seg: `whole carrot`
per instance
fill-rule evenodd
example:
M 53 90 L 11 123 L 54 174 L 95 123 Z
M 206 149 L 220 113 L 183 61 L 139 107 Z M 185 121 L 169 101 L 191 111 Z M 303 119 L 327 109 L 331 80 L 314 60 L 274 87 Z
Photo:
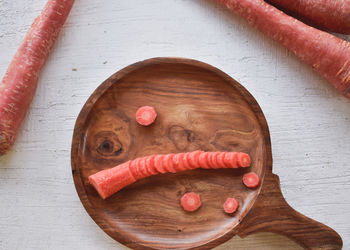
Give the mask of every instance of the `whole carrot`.
M 330 82 L 340 93 L 350 99 L 350 43 L 332 35 L 309 26 L 301 22 L 296 19 L 285 14 L 262 0 L 216 0 L 225 5 L 230 9 L 238 13 L 252 25 L 267 35 L 280 43 L 292 52 L 303 61 L 313 67 L 316 72 L 317 72 Z
M 55 42 L 62 27 L 66 20 L 75 0 L 49 0 L 40 14 L 34 21 L 21 44 L 8 68 L 6 73 L 0 84 L 0 155 L 7 153 L 14 143 L 20 126 L 32 100 L 37 86 L 39 73 L 43 66 Z
M 293 15 L 301 18 L 309 23 L 316 25 L 322 29 L 334 32 L 345 34 L 350 34 L 350 0 L 265 0 L 268 2 L 291 13 Z

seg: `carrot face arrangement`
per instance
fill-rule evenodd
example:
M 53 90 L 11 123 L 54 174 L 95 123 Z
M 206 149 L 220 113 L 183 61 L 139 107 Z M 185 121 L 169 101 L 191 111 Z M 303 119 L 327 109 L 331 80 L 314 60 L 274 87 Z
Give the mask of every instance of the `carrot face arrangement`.
M 248 154 L 240 152 L 211 152 L 196 151 L 185 153 L 160 155 L 152 155 L 126 162 L 115 167 L 101 171 L 90 176 L 89 177 L 89 181 L 94 187 L 102 198 L 105 199 L 125 187 L 139 180 L 155 174 L 173 173 L 200 168 L 210 169 L 227 168 L 247 167 L 248 162 L 250 165 L 250 157 Z M 217 157 L 224 153 L 226 161 L 220 160 Z
M 25 37 L 8 68 L 6 73 L 0 85 L 0 155 L 7 153 L 14 143 L 17 136 L 18 130 L 24 118 L 35 93 L 37 86 L 39 73 L 44 65 L 62 27 L 66 20 L 75 0 L 49 0 L 43 10 L 40 16 L 36 18 L 34 22 Z

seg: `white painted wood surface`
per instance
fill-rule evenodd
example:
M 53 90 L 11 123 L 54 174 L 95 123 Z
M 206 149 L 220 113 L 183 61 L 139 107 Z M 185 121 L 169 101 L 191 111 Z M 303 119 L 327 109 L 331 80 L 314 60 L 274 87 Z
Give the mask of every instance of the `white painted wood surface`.
M 204 61 L 221 69 L 243 84 L 255 97 L 264 111 L 270 127 L 273 148 L 274 172 L 280 176 L 283 193 L 288 202 L 298 211 L 333 228 L 340 233 L 344 242 L 344 249 L 350 249 L 350 101 L 337 94 L 325 81 L 283 48 L 253 29 L 237 16 L 209 0 L 125 0 L 113 1 L 77 0 L 69 19 L 51 56 L 42 73 L 37 93 L 15 147 L 10 154 L 0 158 L 0 249 L 124 249 L 124 247 L 107 236 L 92 220 L 81 205 L 73 184 L 70 166 L 70 149 L 73 127 L 78 113 L 93 90 L 112 73 L 136 61 L 159 56 L 171 56 L 186 57 Z M 0 76 L 4 74 L 8 64 L 33 20 L 41 11 L 46 0 L 0 0 Z M 245 239 L 235 237 L 217 249 L 298 249 L 297 245 L 281 236 L 263 233 L 251 236 Z

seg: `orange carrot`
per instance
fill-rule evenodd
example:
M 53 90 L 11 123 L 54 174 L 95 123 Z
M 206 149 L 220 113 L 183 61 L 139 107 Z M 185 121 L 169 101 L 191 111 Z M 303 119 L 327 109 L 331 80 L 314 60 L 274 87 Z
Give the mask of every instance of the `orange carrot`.
M 225 5 L 230 9 L 238 13 L 252 25 L 268 36 L 280 43 L 292 52 L 303 61 L 313 67 L 313 69 L 326 79 L 342 94 L 350 99 L 350 43 L 326 32 L 321 31 L 305 24 L 292 17 L 289 16 L 262 0 L 216 0 Z
M 350 34 L 350 0 L 283 0 L 268 0 L 266 1 L 290 13 L 294 16 L 299 17 L 307 22 L 329 31 L 334 32 L 345 34 Z
M 37 86 L 39 74 L 57 38 L 60 31 L 68 16 L 74 2 L 74 0 L 49 0 L 39 16 L 35 20 L 25 37 L 8 68 L 6 73 L 0 85 L 0 155 L 8 152 L 16 140 L 19 128 L 26 114 L 35 93 Z

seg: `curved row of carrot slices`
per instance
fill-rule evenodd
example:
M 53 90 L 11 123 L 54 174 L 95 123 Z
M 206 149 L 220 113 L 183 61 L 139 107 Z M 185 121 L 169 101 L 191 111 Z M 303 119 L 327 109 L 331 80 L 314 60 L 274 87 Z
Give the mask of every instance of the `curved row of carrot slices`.
M 112 168 L 104 170 L 89 176 L 89 181 L 94 187 L 102 198 L 105 199 L 125 187 L 135 182 L 136 181 L 147 177 L 153 175 L 172 172 L 173 173 L 200 168 L 207 169 L 232 168 L 245 167 L 250 166 L 251 160 L 248 154 L 240 152 L 212 152 L 194 151 L 192 152 L 174 154 L 162 154 L 152 155 L 131 160 Z

